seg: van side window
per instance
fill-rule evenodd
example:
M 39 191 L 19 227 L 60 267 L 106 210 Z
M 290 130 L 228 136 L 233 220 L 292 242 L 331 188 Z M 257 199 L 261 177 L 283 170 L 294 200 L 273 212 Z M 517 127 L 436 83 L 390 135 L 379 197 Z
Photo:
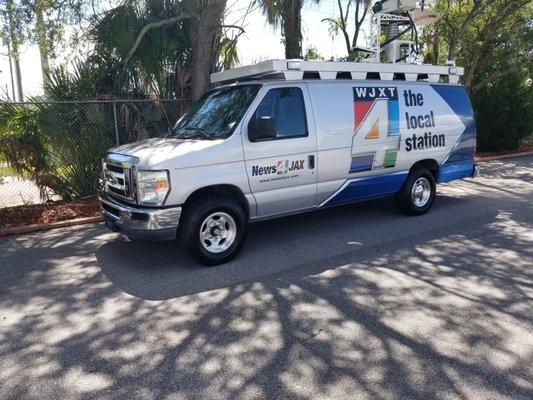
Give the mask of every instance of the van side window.
M 308 136 L 308 132 L 307 125 L 305 108 L 302 90 L 297 87 L 288 87 L 286 88 L 277 88 L 269 90 L 259 105 L 250 121 L 256 120 L 267 117 L 274 119 L 276 131 L 276 139 L 273 140 Z

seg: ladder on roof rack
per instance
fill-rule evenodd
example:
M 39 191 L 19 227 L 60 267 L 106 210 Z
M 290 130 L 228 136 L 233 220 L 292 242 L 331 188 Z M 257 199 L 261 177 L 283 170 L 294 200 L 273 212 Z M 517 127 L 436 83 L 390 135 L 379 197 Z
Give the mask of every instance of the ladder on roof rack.
M 359 80 L 374 79 L 376 75 L 383 81 L 401 80 L 410 81 L 422 81 L 426 80 L 432 83 L 443 82 L 453 84 L 457 84 L 464 71 L 463 67 L 457 67 L 453 62 L 446 65 L 439 65 L 396 63 L 387 64 L 383 63 L 318 61 L 307 61 L 296 59 L 294 60 L 270 60 L 261 62 L 257 64 L 240 67 L 234 69 L 211 74 L 211 83 L 226 83 L 254 79 L 283 78 L 287 80 L 300 80 L 304 78 L 304 73 L 310 73 L 318 75 L 320 79 L 337 79 L 339 74 L 349 74 L 351 78 Z

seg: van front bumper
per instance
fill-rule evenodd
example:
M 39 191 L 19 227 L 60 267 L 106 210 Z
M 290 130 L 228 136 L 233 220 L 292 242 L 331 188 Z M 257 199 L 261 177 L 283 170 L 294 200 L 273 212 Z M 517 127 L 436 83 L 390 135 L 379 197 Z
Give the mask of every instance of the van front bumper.
M 119 231 L 131 239 L 140 240 L 170 240 L 176 238 L 177 229 L 181 215 L 182 207 L 156 208 L 137 207 L 132 205 L 126 205 L 105 193 L 99 193 L 99 198 L 106 225 L 113 231 Z

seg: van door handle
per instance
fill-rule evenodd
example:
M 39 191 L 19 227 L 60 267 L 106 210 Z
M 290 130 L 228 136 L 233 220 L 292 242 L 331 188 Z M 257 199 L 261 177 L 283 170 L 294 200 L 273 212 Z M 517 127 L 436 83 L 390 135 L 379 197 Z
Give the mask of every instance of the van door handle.
M 309 169 L 314 169 L 315 167 L 315 156 L 313 155 L 309 155 L 308 158 L 308 163 Z

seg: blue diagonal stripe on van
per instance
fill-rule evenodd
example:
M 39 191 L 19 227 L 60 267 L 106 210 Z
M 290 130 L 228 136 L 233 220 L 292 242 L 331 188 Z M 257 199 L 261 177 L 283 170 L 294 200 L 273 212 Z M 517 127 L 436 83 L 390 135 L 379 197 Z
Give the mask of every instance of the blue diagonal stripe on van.
M 399 191 L 407 178 L 409 171 L 402 171 L 392 173 L 382 174 L 352 179 L 347 181 L 334 193 L 320 205 L 320 207 L 347 203 L 390 195 Z
M 477 131 L 471 104 L 463 86 L 435 85 L 430 85 L 448 105 L 461 120 L 465 126 L 465 128 L 456 144 L 452 149 L 444 161 L 443 165 L 459 162 L 464 162 L 473 160 L 475 154 L 476 136 Z
M 474 172 L 474 162 L 475 161 L 471 160 L 467 161 L 448 163 L 441 165 L 438 172 L 437 181 L 439 183 L 443 183 L 472 176 Z

